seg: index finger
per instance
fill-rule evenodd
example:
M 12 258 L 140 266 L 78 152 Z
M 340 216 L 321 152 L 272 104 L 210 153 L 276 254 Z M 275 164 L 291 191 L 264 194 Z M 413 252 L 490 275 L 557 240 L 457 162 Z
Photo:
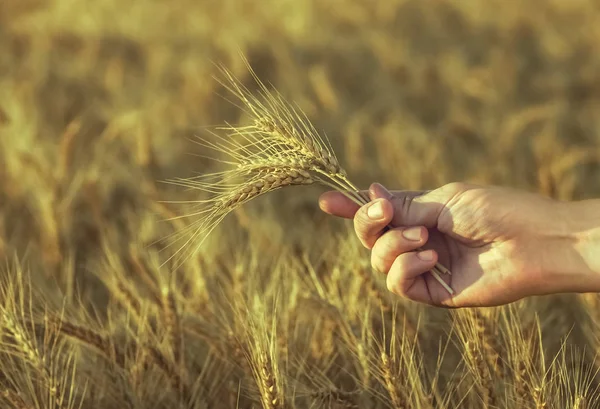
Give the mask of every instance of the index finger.
M 319 199 L 319 206 L 323 212 L 336 216 L 351 219 L 352 219 L 360 207 L 359 205 L 355 203 L 343 194 L 337 191 L 330 191 L 322 194 Z M 361 195 L 367 192 L 361 191 Z
M 360 206 L 347 197 L 343 194 L 337 191 L 329 191 L 322 194 L 319 199 L 319 207 L 326 213 L 339 217 L 350 219 L 353 219 Z M 404 197 L 412 198 L 423 194 L 425 191 L 390 191 L 395 198 Z M 369 191 L 365 190 L 361 190 L 360 193 L 363 197 L 369 197 Z

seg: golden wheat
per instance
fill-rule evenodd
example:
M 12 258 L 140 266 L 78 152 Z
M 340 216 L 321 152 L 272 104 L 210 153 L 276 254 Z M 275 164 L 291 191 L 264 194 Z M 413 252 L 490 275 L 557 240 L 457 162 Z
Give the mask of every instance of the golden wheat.
M 396 369 L 394 364 L 391 360 L 389 355 L 385 351 L 381 351 L 381 366 L 383 373 L 383 377 L 385 386 L 391 400 L 394 409 L 407 409 L 407 403 L 401 397 L 398 391 L 398 377 L 395 375 Z
M 537 297 L 500 310 L 467 318 L 463 329 L 451 326 L 452 313 L 387 296 L 379 276 L 369 273 L 368 255 L 351 232 L 317 211 L 311 198 L 301 194 L 270 196 L 274 190 L 311 182 L 315 188 L 334 174 L 360 187 L 374 180 L 416 191 L 460 180 L 525 188 L 568 201 L 598 196 L 599 60 L 595 55 L 600 17 L 596 0 L 510 2 L 310 0 L 223 0 L 216 2 L 182 0 L 175 8 L 164 2 L 21 0 L 0 3 L 0 309 L 0 407 L 15 409 L 159 409 L 256 408 L 275 403 L 296 409 L 392 408 L 389 388 L 408 409 L 481 409 L 490 377 L 497 408 L 594 409 L 599 408 L 599 306 L 596 295 L 580 308 L 576 297 Z M 175 250 L 165 249 L 161 239 L 174 232 L 174 246 L 186 243 L 190 232 L 201 240 L 211 221 L 228 211 L 238 218 L 195 253 L 194 239 L 169 262 L 160 265 Z M 218 160 L 212 163 L 189 156 L 190 144 L 181 137 L 199 123 L 221 122 L 225 117 L 231 124 L 199 139 L 200 153 Z M 226 74 L 221 84 L 209 78 L 218 71 L 208 61 L 222 61 L 248 89 L 241 88 L 252 108 L 239 98 Z M 257 87 L 238 51 L 249 56 L 257 75 L 301 105 L 293 109 L 280 94 Z M 315 142 L 308 118 L 337 134 L 335 154 L 325 137 Z M 177 196 L 193 200 L 189 219 L 176 206 L 156 201 Z M 200 170 L 202 177 L 175 181 L 189 192 L 154 182 Z M 345 183 L 337 187 L 362 204 L 369 199 Z M 386 386 L 381 351 L 389 356 L 391 387 Z M 234 104 L 215 95 L 227 93 L 227 86 L 234 91 Z M 245 206 L 251 199 L 266 196 L 259 207 Z M 20 296 L 29 285 L 36 294 L 30 298 Z M 263 383 L 274 390 L 265 400 Z M 12 260 L 27 266 L 27 276 Z M 469 348 L 479 361 L 466 357 Z
M 166 182 L 184 187 L 199 190 L 209 194 L 211 198 L 194 202 L 196 209 L 184 217 L 200 217 L 190 227 L 174 235 L 184 242 L 168 261 L 175 258 L 179 264 L 195 251 L 218 224 L 234 209 L 262 195 L 284 187 L 311 184 L 316 182 L 338 191 L 359 205 L 366 205 L 370 200 L 348 178 L 346 172 L 341 166 L 328 140 L 320 135 L 301 110 L 286 102 L 280 94 L 267 88 L 260 80 L 246 61 L 247 67 L 259 88 L 258 94 L 263 98 L 256 97 L 225 68 L 221 67 L 225 80 L 220 83 L 227 89 L 243 104 L 243 108 L 254 121 L 253 126 L 229 126 L 218 129 L 227 132 L 226 138 L 212 132 L 216 142 L 200 138 L 196 140 L 199 145 L 225 155 L 225 159 L 215 159 L 231 167 L 227 170 L 186 179 L 174 179 Z M 454 290 L 442 279 L 441 274 L 451 274 L 449 270 L 438 263 L 431 272 L 437 281 L 452 295 Z M 185 254 L 192 243 L 195 248 Z M 191 237 L 185 238 L 190 231 Z
M 10 409 L 32 409 L 32 407 L 25 402 L 21 396 L 17 393 L 11 390 L 7 389 L 1 395 L 8 404 L 10 405 Z
M 181 334 L 180 321 L 176 302 L 172 291 L 168 287 L 164 287 L 162 294 L 163 294 L 162 307 L 163 317 L 168 337 L 169 344 L 171 348 L 175 362 L 180 362 L 182 355 L 182 347 L 183 339 Z
M 482 401 L 485 408 L 492 408 L 500 403 L 496 392 L 495 379 L 502 379 L 502 374 L 497 371 L 499 358 L 497 351 L 491 346 L 495 343 L 492 338 L 490 326 L 491 324 L 482 312 L 477 310 L 466 310 L 458 312 L 455 316 L 455 322 L 457 325 L 458 335 L 463 345 L 465 362 L 473 378 L 477 393 Z
M 54 318 L 50 320 L 50 324 L 56 326 L 59 332 L 64 335 L 80 342 L 86 346 L 95 350 L 104 356 L 109 362 L 113 362 L 118 366 L 125 369 L 126 361 L 126 356 L 120 349 L 116 347 L 109 337 L 104 336 L 90 328 L 80 326 L 59 318 Z

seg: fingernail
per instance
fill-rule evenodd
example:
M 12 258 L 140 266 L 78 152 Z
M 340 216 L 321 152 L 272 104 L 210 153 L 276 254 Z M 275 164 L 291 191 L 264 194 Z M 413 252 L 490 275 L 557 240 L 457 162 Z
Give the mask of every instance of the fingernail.
M 368 206 L 367 213 L 368 217 L 373 220 L 379 220 L 383 218 L 384 217 L 383 202 L 381 201 L 375 201 L 369 208 Z
M 412 227 L 407 229 L 402 232 L 403 237 L 409 240 L 414 241 L 420 241 L 422 236 L 422 231 L 421 227 Z
M 384 186 L 378 183 L 373 183 L 370 187 L 369 192 L 369 196 L 373 199 L 380 198 L 382 197 L 388 199 L 388 200 L 392 198 L 393 196 Z
M 423 261 L 431 261 L 434 259 L 434 255 L 433 250 L 427 250 L 417 253 L 417 257 Z

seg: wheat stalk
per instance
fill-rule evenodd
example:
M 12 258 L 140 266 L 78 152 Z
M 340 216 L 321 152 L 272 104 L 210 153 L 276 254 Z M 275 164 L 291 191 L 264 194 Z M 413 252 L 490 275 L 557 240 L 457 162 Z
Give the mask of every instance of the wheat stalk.
M 230 167 L 227 170 L 186 179 L 182 178 L 167 180 L 171 184 L 202 191 L 209 195 L 207 199 L 188 202 L 165 202 L 193 204 L 194 209 L 190 214 L 170 219 L 179 219 L 187 217 L 198 217 L 199 219 L 171 237 L 183 241 L 183 245 L 164 263 L 176 258 L 178 266 L 190 255 L 196 250 L 215 227 L 234 209 L 262 195 L 284 187 L 317 183 L 338 191 L 359 205 L 366 205 L 370 200 L 348 178 L 326 137 L 322 137 L 299 108 L 286 102 L 278 92 L 269 90 L 260 80 L 246 61 L 247 67 L 259 88 L 257 97 L 224 67 L 219 67 L 226 80 L 217 80 L 241 102 L 241 109 L 254 121 L 250 126 L 226 126 L 218 129 L 225 132 L 225 137 L 211 131 L 215 141 L 198 137 L 195 142 L 204 148 L 215 151 L 227 157 L 218 161 Z M 454 293 L 450 286 L 440 277 L 451 272 L 438 263 L 431 272 L 436 279 L 450 294 Z M 190 251 L 189 246 L 197 237 L 199 241 Z M 205 156 L 211 160 L 215 157 Z

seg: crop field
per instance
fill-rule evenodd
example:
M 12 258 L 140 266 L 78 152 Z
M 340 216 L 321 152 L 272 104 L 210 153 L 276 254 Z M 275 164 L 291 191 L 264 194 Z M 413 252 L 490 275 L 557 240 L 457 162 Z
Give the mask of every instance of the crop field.
M 202 200 L 204 193 L 181 182 L 222 169 L 198 138 L 215 142 L 227 137 L 226 126 L 245 126 L 252 119 L 223 82 L 223 66 L 253 93 L 260 94 L 245 60 L 258 78 L 304 112 L 317 131 L 326 136 L 350 179 L 362 189 L 377 181 L 392 189 L 429 190 L 454 181 L 510 186 L 567 201 L 600 196 L 600 2 L 595 0 L 533 0 L 518 2 L 494 0 L 133 0 L 0 0 L 0 408 L 21 409 L 385 408 L 400 409 L 600 409 L 600 297 L 595 294 L 565 294 L 530 298 L 502 307 L 447 310 L 420 305 L 387 292 L 385 278 L 372 270 L 368 251 L 361 246 L 349 222 L 320 212 L 317 197 L 327 189 L 316 184 L 279 189 L 234 209 L 200 245 L 184 245 L 199 216 L 185 202 Z

